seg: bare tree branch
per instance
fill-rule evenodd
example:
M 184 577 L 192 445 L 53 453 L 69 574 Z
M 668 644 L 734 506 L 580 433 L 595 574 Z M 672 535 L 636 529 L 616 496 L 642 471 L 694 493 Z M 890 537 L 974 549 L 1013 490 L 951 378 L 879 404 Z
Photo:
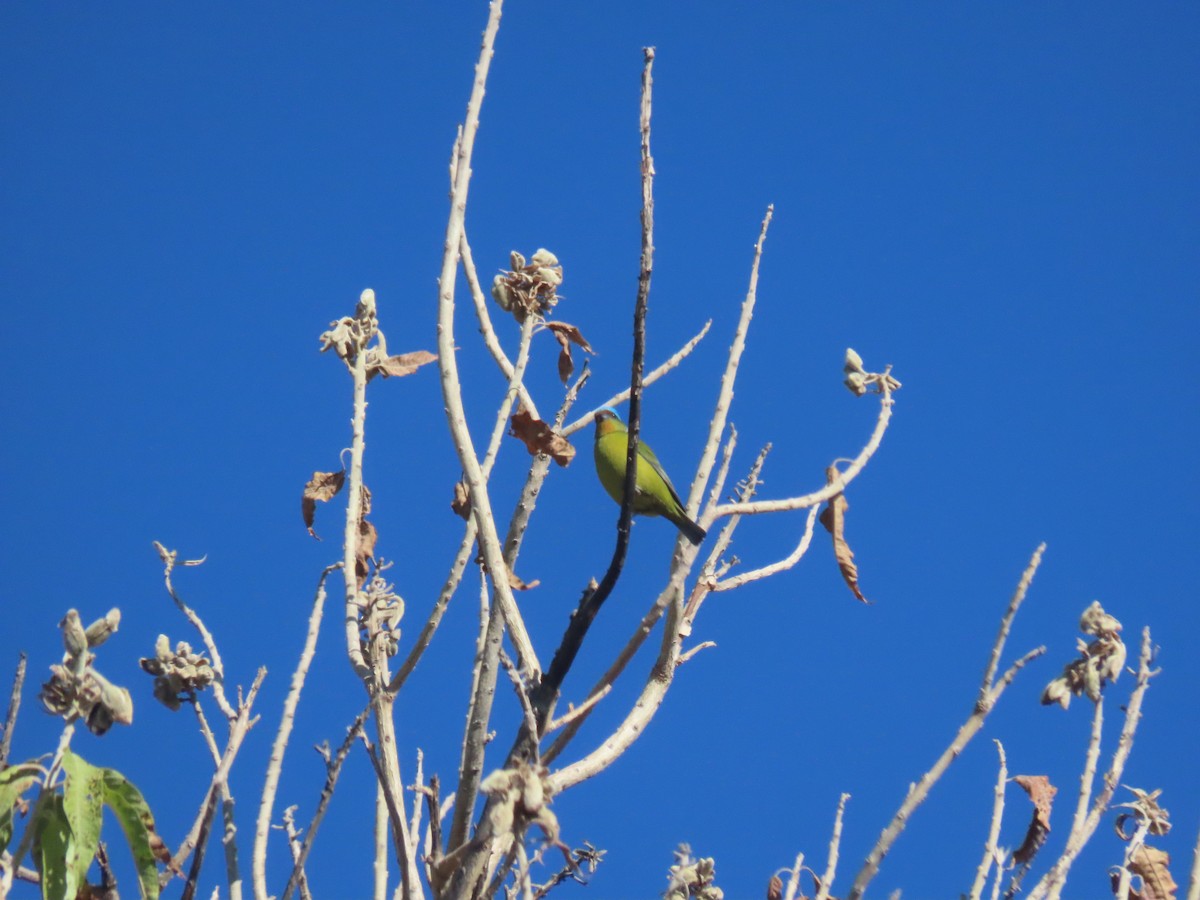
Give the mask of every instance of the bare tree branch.
M 995 668 L 992 662 L 1002 654 L 1012 619 L 1024 598 L 1028 587 L 1039 565 L 1044 545 L 1038 547 L 1020 580 L 1008 607 L 990 654 L 979 697 L 971 714 L 931 769 L 910 787 L 904 800 L 891 822 L 884 830 L 859 871 L 846 900 L 861 900 L 868 885 L 878 872 L 880 864 L 910 819 L 912 814 L 928 795 L 933 786 L 981 728 L 988 714 L 1021 667 L 1046 651 L 1044 647 L 1031 651 L 1015 663 L 998 682 L 993 683 Z
M 1000 879 L 1001 856 L 998 852 L 998 841 L 1004 806 L 1007 771 L 1006 758 L 1003 745 L 999 740 L 995 740 L 999 756 L 999 770 L 995 787 L 993 808 L 989 830 L 982 858 L 977 868 L 975 878 L 969 896 L 969 900 L 980 900 L 992 863 L 997 865 L 997 884 Z

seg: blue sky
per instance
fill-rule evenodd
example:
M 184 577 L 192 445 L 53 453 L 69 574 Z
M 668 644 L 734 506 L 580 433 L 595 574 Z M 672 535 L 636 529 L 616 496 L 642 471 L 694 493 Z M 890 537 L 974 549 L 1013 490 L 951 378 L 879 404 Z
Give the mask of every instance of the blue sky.
M 637 102 L 642 46 L 655 45 L 656 252 L 647 355 L 661 360 L 711 318 L 714 330 L 685 366 L 646 393 L 643 433 L 679 484 L 697 461 L 766 204 L 775 203 L 748 350 L 731 417 L 740 432 L 739 472 L 769 440 L 768 497 L 819 487 L 825 465 L 860 448 L 876 410 L 840 387 L 842 351 L 853 345 L 874 369 L 890 362 L 904 384 L 884 447 L 851 491 L 850 533 L 871 608 L 851 599 L 823 542 L 791 573 L 707 602 L 695 637 L 719 643 L 684 668 L 651 729 L 609 773 L 557 799 L 565 839 L 609 850 L 589 896 L 647 896 L 660 891 L 677 842 L 714 857 L 726 896 L 760 896 L 771 873 L 801 851 L 821 866 L 839 792 L 850 792 L 838 885 L 844 888 L 899 801 L 968 715 L 999 617 L 1030 552 L 1044 539 L 1048 554 L 1012 636 L 1009 659 L 1044 642 L 1050 653 L 1025 671 L 886 860 L 873 892 L 948 897 L 968 888 L 987 827 L 998 737 L 1014 773 L 1047 773 L 1061 789 L 1047 854 L 1061 848 L 1086 738 L 1088 711 L 1039 708 L 1038 692 L 1073 652 L 1078 614 L 1095 598 L 1124 622 L 1130 644 L 1147 624 L 1163 651 L 1125 783 L 1163 791 L 1178 827 L 1165 841 L 1182 877 L 1200 821 L 1200 773 L 1181 750 L 1200 743 L 1200 657 L 1186 649 L 1196 627 L 1199 411 L 1187 370 L 1200 330 L 1200 10 L 1193 4 L 694 3 L 557 4 L 514 0 L 506 7 L 482 118 L 467 225 L 483 273 L 544 245 L 566 268 L 558 317 L 578 326 L 598 351 L 583 404 L 597 404 L 626 383 L 639 239 Z M 31 655 L 15 757 L 51 751 L 59 728 L 36 708 L 35 688 L 61 651 L 55 624 L 71 605 L 89 619 L 119 605 L 123 628 L 101 653 L 102 671 L 135 691 L 136 723 L 75 745 L 87 759 L 119 768 L 145 790 L 170 845 L 189 824 L 209 769 L 192 719 L 157 706 L 137 665 L 158 633 L 193 640 L 163 591 L 152 539 L 209 562 L 179 575 L 178 586 L 219 638 L 230 681 L 248 684 L 260 663 L 270 669 L 255 728 L 233 774 L 247 836 L 280 708 L 318 574 L 339 550 L 305 535 L 298 494 L 313 470 L 334 468 L 349 437 L 349 382 L 337 361 L 317 353 L 317 336 L 372 286 L 391 348 L 432 350 L 450 146 L 464 111 L 486 5 L 457 3 L 71 6 L 9 3 L 0 8 L 1 291 L 10 325 L 3 367 L 4 472 L 0 668 L 5 686 L 19 648 Z M 382 543 L 415 634 L 449 565 L 461 525 L 447 508 L 457 474 L 434 371 L 371 386 L 366 467 Z M 582 459 L 548 482 L 517 572 L 543 585 L 519 598 L 535 642 L 548 656 L 584 583 L 608 564 L 616 510 L 595 481 L 581 432 Z M 478 588 L 470 576 L 398 709 L 408 778 L 416 745 L 446 782 L 454 779 Z M 330 617 L 303 702 L 280 800 L 311 811 L 322 772 L 311 744 L 339 738 L 363 701 Z M 636 525 L 631 562 L 566 688 L 575 700 L 633 629 L 665 574 L 673 531 L 659 519 Z M 370 768 L 360 755 L 348 770 L 309 871 L 318 896 L 362 896 L 370 884 Z M 504 386 L 465 317 L 457 335 L 473 433 L 482 441 Z M 787 554 L 803 523 L 795 514 L 742 525 L 734 552 L 749 566 Z M 1101 896 L 1121 849 L 1105 826 L 1073 873 L 1067 896 Z M 536 345 L 528 383 L 546 409 L 560 398 L 550 337 Z M 509 440 L 493 481 L 496 507 L 511 509 L 527 457 Z M 578 742 L 584 753 L 625 713 L 634 684 L 616 691 Z M 1014 787 L 1002 842 L 1017 844 L 1029 816 Z M 505 746 L 518 710 L 505 693 L 496 725 Z M 339 513 L 326 509 L 317 529 L 332 539 Z M 1110 750 L 1124 682 L 1109 708 Z

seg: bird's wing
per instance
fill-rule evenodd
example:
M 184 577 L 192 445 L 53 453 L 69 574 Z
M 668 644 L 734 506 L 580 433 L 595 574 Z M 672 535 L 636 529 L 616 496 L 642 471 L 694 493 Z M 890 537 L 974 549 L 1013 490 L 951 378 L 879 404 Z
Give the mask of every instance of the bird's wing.
M 660 476 L 667 487 L 671 495 L 682 510 L 684 506 L 677 492 L 668 476 L 661 465 L 653 451 L 643 442 L 639 440 L 638 447 L 639 456 L 651 465 L 652 469 Z

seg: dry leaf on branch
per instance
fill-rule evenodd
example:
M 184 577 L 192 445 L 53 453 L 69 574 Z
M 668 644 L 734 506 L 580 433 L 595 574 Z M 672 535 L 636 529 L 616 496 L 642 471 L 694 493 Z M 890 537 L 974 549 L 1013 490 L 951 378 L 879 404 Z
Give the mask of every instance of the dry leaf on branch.
M 1130 873 L 1142 879 L 1142 890 L 1138 891 L 1131 889 L 1127 895 L 1130 900 L 1176 900 L 1177 885 L 1169 870 L 1170 856 L 1166 852 L 1154 847 L 1143 845 L 1134 854 L 1129 866 Z M 1121 879 L 1118 872 L 1113 874 L 1113 884 L 1114 890 Z
M 574 371 L 574 364 L 571 353 L 571 345 L 575 344 L 588 353 L 593 353 L 592 347 L 576 326 L 563 322 L 546 322 L 545 326 L 553 332 L 561 347 L 558 363 L 559 379 L 565 384 L 569 381 Z
M 453 512 L 465 520 L 469 520 L 471 513 L 470 494 L 468 485 L 464 481 L 460 480 L 454 484 L 454 496 L 450 505 Z
M 368 563 L 373 558 L 375 546 L 378 538 L 378 533 L 374 525 L 364 518 L 359 518 L 358 539 L 356 545 L 356 561 L 355 566 L 358 583 L 360 587 L 366 582 L 369 568 Z
M 1042 846 L 1050 830 L 1050 816 L 1054 797 L 1058 790 L 1050 783 L 1047 776 L 1040 775 L 1032 776 L 1018 775 L 1011 779 L 1026 791 L 1035 807 L 1034 813 L 1022 844 L 1013 854 L 1013 860 L 1021 865 L 1030 861 Z
M 510 434 L 523 442 L 530 454 L 546 453 L 557 463 L 565 468 L 575 456 L 575 448 L 561 435 L 557 433 L 545 422 L 532 416 L 524 406 L 512 416 Z
M 841 573 L 848 586 L 857 598 L 864 603 L 870 603 L 858 587 L 858 571 L 854 559 L 854 555 L 844 536 L 845 512 L 850 507 L 842 492 L 831 497 L 819 518 L 820 522 L 832 536 L 835 555 Z M 827 483 L 832 483 L 841 475 L 835 467 L 831 467 L 826 470 Z
M 340 491 L 344 483 L 345 477 L 345 471 L 336 472 L 315 472 L 311 480 L 306 484 L 302 496 L 302 516 L 308 532 L 316 539 L 320 540 L 313 527 L 315 516 L 316 501 L 328 501 Z
M 380 359 L 373 352 L 368 356 L 366 373 L 368 382 L 377 374 L 387 377 L 401 377 L 411 374 L 421 367 L 437 360 L 437 355 L 423 350 L 419 350 Z
M 522 591 L 528 590 L 537 587 L 540 583 L 540 579 L 536 579 L 528 583 L 525 582 L 521 579 L 510 569 L 508 573 L 508 578 L 510 586 L 515 590 Z

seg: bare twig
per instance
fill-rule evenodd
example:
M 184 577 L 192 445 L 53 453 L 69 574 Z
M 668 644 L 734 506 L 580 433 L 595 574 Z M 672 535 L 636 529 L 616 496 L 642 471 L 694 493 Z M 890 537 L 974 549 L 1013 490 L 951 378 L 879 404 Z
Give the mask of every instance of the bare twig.
M 25 652 L 19 654 L 3 730 L 3 736 L 0 740 L 0 770 L 4 769 L 7 764 L 11 748 L 12 735 L 20 708 L 21 696 L 27 663 L 27 658 Z
M 739 321 L 730 348 L 706 442 L 689 494 L 687 507 L 689 516 L 693 515 L 713 466 L 732 402 L 735 383 L 757 299 L 757 287 L 763 247 L 773 215 L 773 204 L 767 207 L 755 247 L 747 293 L 742 305 Z M 719 514 L 720 506 L 717 511 L 706 510 L 699 524 L 705 528 Z
M 160 887 L 165 886 L 175 872 L 179 870 L 199 841 L 210 798 L 217 796 L 223 797 L 228 805 L 232 803 L 227 786 L 229 773 L 248 731 L 258 722 L 258 717 L 251 715 L 253 706 L 266 674 L 266 668 L 260 668 L 248 692 L 240 701 L 235 717 L 231 722 L 226 746 L 205 793 L 205 800 L 191 830 L 172 858 L 165 872 L 159 876 Z M 227 833 L 226 840 L 227 868 L 230 853 L 235 851 Z M 240 898 L 240 880 L 231 882 L 231 896 L 236 892 Z
M 373 900 L 386 900 L 388 879 L 388 810 L 386 798 L 382 785 L 377 783 L 375 805 L 373 884 Z
M 990 653 L 980 692 L 972 712 L 955 737 L 930 770 L 910 787 L 904 800 L 890 823 L 884 830 L 859 871 L 847 896 L 847 900 L 861 900 L 867 886 L 877 873 L 883 860 L 915 811 L 945 771 L 982 727 L 987 716 L 1003 692 L 1024 665 L 1046 651 L 1044 647 L 1035 649 L 1019 659 L 996 682 L 994 660 L 998 659 L 1003 652 L 1012 619 L 1024 598 L 1028 587 L 1039 565 L 1044 545 L 1037 548 L 1023 574 L 1013 595 Z
M 692 351 L 709 331 L 712 323 L 709 319 L 697 334 L 695 335 L 670 357 L 643 378 L 642 387 L 648 387 L 678 366 Z M 584 415 L 561 428 L 561 433 L 567 437 L 591 425 L 596 411 L 607 406 L 611 407 L 628 400 L 630 396 L 630 389 L 626 388 L 615 394 Z
M 534 417 L 540 418 L 534 400 L 520 378 L 514 378 L 514 365 L 508 358 L 497 337 L 489 314 L 487 295 L 480 282 L 467 237 L 464 223 L 459 249 L 464 274 L 475 308 L 480 325 L 480 332 L 486 346 L 505 377 L 511 384 L 515 384 L 522 403 Z M 452 188 L 456 175 L 457 165 L 452 168 Z M 454 159 L 457 163 L 457 152 Z
M 295 889 L 325 813 L 332 798 L 343 764 L 354 744 L 361 734 L 373 708 L 369 705 L 361 711 L 347 731 L 347 735 L 331 759 L 326 748 L 323 753 L 326 763 L 326 779 L 312 820 L 305 832 L 299 855 L 283 894 L 283 900 L 289 900 Z
M 167 549 L 157 540 L 152 543 L 164 565 L 164 582 L 169 595 L 178 608 L 201 636 L 211 661 L 211 666 L 216 676 L 212 685 L 215 700 L 226 718 L 232 720 L 238 715 L 227 699 L 224 689 L 224 670 L 222 660 L 213 637 L 197 613 L 186 604 L 174 589 L 172 579 L 173 568 L 178 564 L 187 567 L 198 565 L 205 560 L 186 560 L 180 563 L 177 558 L 177 551 Z
M 814 533 L 814 527 L 819 507 L 815 506 L 810 509 L 806 520 L 805 529 L 797 546 L 789 556 L 772 564 L 719 581 L 712 588 L 713 593 L 734 589 L 751 582 L 772 576 L 795 566 L 808 550 Z
M 890 390 L 886 384 L 881 384 L 880 409 L 874 430 L 862 450 L 836 478 L 821 488 L 808 494 L 779 500 L 758 500 L 750 502 L 721 504 L 705 516 L 710 521 L 723 516 L 736 514 L 751 515 L 807 508 L 829 500 L 834 495 L 844 492 L 847 486 L 858 476 L 877 450 L 888 427 L 894 403 Z
M 371 689 L 374 676 L 363 656 L 359 623 L 362 601 L 357 570 L 357 554 L 363 509 L 363 456 L 365 451 L 366 373 L 367 343 L 372 335 L 363 332 L 350 369 L 353 377 L 352 436 L 346 486 L 348 498 L 343 539 L 343 577 L 345 588 L 344 634 L 348 659 L 358 677 Z M 359 309 L 363 310 L 369 301 L 373 315 L 374 293 L 368 289 L 362 292 Z M 256 895 L 260 889 L 256 876 Z M 368 322 L 360 323 L 364 330 Z
M 1030 900 L 1054 899 L 1060 896 L 1071 866 L 1098 826 L 1120 780 L 1132 749 L 1134 736 L 1141 716 L 1140 709 L 1151 680 L 1159 671 L 1151 668 L 1154 653 L 1149 627 L 1143 629 L 1136 684 L 1127 703 L 1124 724 L 1109 766 L 1102 779 L 1103 785 L 1093 800 L 1089 811 L 1078 829 L 1073 826 L 1065 847 L 1059 858 L 1028 895 Z
M 326 596 L 326 579 L 344 562 L 325 567 L 319 579 L 309 620 L 305 641 L 284 705 L 268 765 L 257 818 L 252 858 L 252 867 L 256 898 L 267 895 L 266 874 L 267 838 L 284 757 L 294 722 L 295 714 L 316 647 Z
M 1200 833 L 1198 833 L 1197 840 L 1193 852 L 1193 857 L 1186 900 L 1200 900 Z
M 467 712 L 467 723 L 460 760 L 458 788 L 455 795 L 455 805 L 446 851 L 451 851 L 463 844 L 467 839 L 482 773 L 485 746 L 487 741 L 487 728 L 494 699 L 496 675 L 503 634 L 503 619 L 498 608 L 488 606 L 486 584 L 481 572 L 480 601 L 481 625 L 473 668 L 471 694 Z
M 969 900 L 980 900 L 993 861 L 997 866 L 997 882 L 1000 877 L 1000 860 L 997 849 L 1000 827 L 1003 813 L 1007 775 L 1006 757 L 1003 745 L 1000 741 L 995 740 L 999 756 L 999 770 L 995 787 L 993 808 L 989 830 L 982 858 L 977 868 L 975 878 L 969 896 Z
M 830 888 L 835 877 L 840 843 L 845 805 L 850 795 L 843 792 L 840 796 L 829 846 L 828 856 L 826 869 L 814 898 L 814 900 L 828 900 Z
M 463 234 L 473 150 L 486 83 L 502 9 L 502 0 L 492 0 L 472 91 L 454 165 L 454 177 L 439 285 L 438 321 L 438 358 L 442 391 L 448 423 L 470 496 L 472 513 L 477 525 L 481 552 L 490 573 L 497 599 L 518 656 L 518 665 L 532 673 L 540 672 L 541 668 L 513 597 L 484 477 L 467 424 L 454 344 L 455 289 L 459 251 Z
M 789 877 L 784 894 L 784 900 L 795 900 L 799 887 L 799 880 L 804 861 L 804 853 L 798 853 L 792 866 L 789 871 Z

